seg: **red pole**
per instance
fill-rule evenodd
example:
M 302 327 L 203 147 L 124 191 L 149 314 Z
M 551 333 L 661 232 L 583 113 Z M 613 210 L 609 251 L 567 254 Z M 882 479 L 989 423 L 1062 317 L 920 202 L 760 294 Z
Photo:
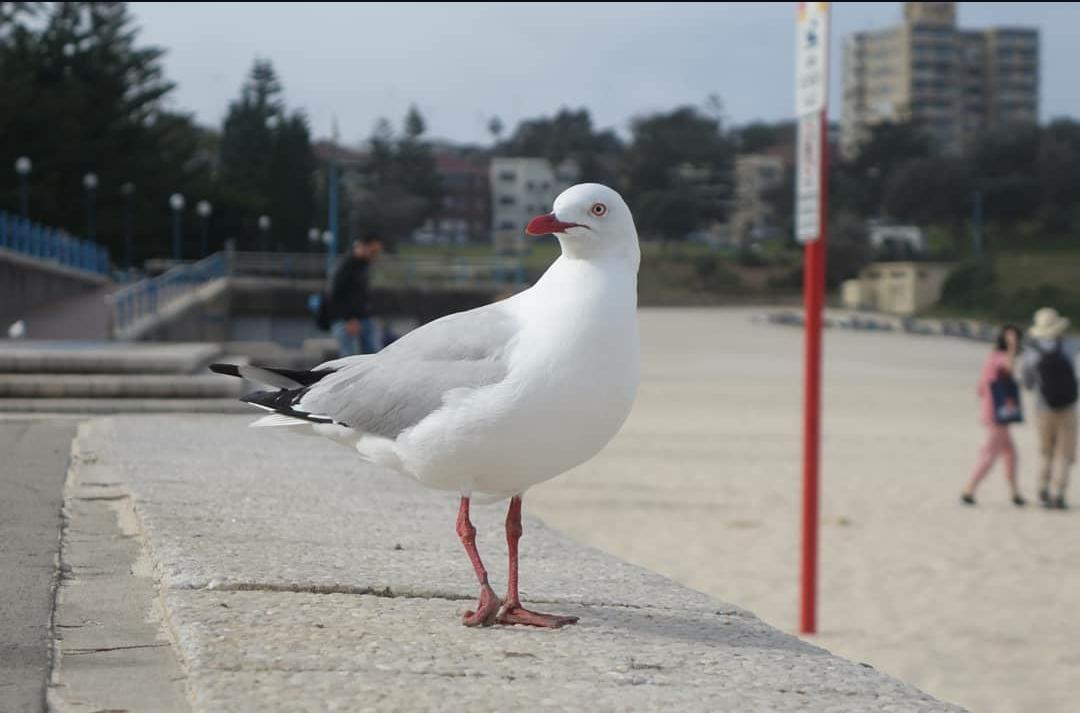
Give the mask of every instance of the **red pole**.
M 822 110 L 820 123 L 821 141 L 819 236 L 817 240 L 807 243 L 804 252 L 805 351 L 804 433 L 803 443 L 804 487 L 802 517 L 802 559 L 800 632 L 806 634 L 816 633 L 816 615 L 819 491 L 822 348 L 822 318 L 824 300 L 828 201 L 828 129 L 827 110 Z

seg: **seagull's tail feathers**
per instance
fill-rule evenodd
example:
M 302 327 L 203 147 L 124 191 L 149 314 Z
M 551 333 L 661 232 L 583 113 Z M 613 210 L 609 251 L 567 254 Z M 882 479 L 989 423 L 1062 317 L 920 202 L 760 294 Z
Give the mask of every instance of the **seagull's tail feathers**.
M 310 387 L 336 370 L 323 368 L 308 371 L 250 365 L 241 365 L 216 363 L 209 366 L 210 370 L 216 373 L 242 378 L 275 388 L 257 391 L 243 396 L 240 400 L 273 413 L 252 423 L 251 427 L 272 427 L 320 424 L 334 424 L 333 419 L 322 415 L 309 413 L 298 409 L 299 402 Z
M 332 368 L 317 368 L 310 371 L 253 365 L 214 363 L 209 366 L 210 370 L 216 373 L 243 378 L 256 383 L 283 389 L 295 389 L 312 385 L 336 370 Z

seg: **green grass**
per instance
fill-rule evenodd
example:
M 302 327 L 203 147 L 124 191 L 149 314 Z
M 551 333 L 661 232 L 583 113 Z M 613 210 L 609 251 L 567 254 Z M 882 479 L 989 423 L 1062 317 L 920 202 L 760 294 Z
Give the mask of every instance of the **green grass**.
M 960 266 L 950 279 L 942 303 L 927 312 L 929 316 L 978 318 L 996 322 L 1013 322 L 1026 324 L 1037 309 L 1046 306 L 1054 307 L 1075 321 L 1080 321 L 1080 250 L 1048 252 L 1047 250 L 997 252 L 990 263 L 970 263 Z
M 644 242 L 642 246 L 642 262 L 639 274 L 639 302 L 644 305 L 707 305 L 781 298 L 796 292 L 797 288 L 778 288 L 799 261 L 798 254 L 779 253 L 756 256 L 752 259 L 727 251 L 720 251 L 701 243 L 672 243 Z M 489 257 L 495 255 L 490 245 L 443 246 L 402 244 L 399 250 L 400 255 L 408 257 Z M 561 253 L 554 238 L 540 238 L 528 243 L 530 250 L 523 257 L 527 281 L 534 283 Z
M 1001 287 L 1007 291 L 1030 288 L 1043 284 L 1055 286 L 1080 298 L 1080 251 L 1072 251 L 1024 253 L 1014 252 L 1003 252 L 996 255 L 994 261 Z

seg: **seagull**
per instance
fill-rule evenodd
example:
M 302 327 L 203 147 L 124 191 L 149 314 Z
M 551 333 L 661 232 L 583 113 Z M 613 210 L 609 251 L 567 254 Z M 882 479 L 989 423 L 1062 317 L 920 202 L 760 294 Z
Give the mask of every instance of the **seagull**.
M 577 622 L 577 618 L 530 611 L 521 605 L 518 589 L 518 542 L 522 534 L 522 497 L 527 490 L 591 459 L 616 435 L 632 408 L 639 380 L 639 343 L 636 307 L 640 248 L 631 210 L 615 190 L 589 182 L 568 188 L 555 199 L 552 212 L 531 219 L 525 230 L 529 236 L 555 235 L 562 253 L 533 286 L 501 301 L 437 319 L 412 331 L 377 353 L 332 360 L 307 371 L 245 365 L 213 364 L 211 370 L 272 386 L 241 399 L 271 412 L 251 426 L 283 428 L 329 438 L 355 450 L 366 461 L 410 477 L 423 485 L 460 495 L 456 530 L 481 586 L 477 606 L 463 615 L 466 626 L 519 625 L 554 628 Z M 505 525 L 509 559 L 509 582 L 505 599 L 497 598 L 477 548 L 469 510 L 474 495 L 482 503 L 510 498 Z

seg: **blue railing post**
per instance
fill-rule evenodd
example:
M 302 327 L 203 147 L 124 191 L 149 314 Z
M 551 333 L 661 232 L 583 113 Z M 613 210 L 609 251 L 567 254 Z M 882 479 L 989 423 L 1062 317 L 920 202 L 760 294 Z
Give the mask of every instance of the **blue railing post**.
M 104 275 L 109 275 L 109 255 L 107 249 L 89 241 L 67 236 L 48 226 L 31 221 L 25 218 L 0 211 L 0 246 L 38 259 L 56 262 L 64 266 Z

